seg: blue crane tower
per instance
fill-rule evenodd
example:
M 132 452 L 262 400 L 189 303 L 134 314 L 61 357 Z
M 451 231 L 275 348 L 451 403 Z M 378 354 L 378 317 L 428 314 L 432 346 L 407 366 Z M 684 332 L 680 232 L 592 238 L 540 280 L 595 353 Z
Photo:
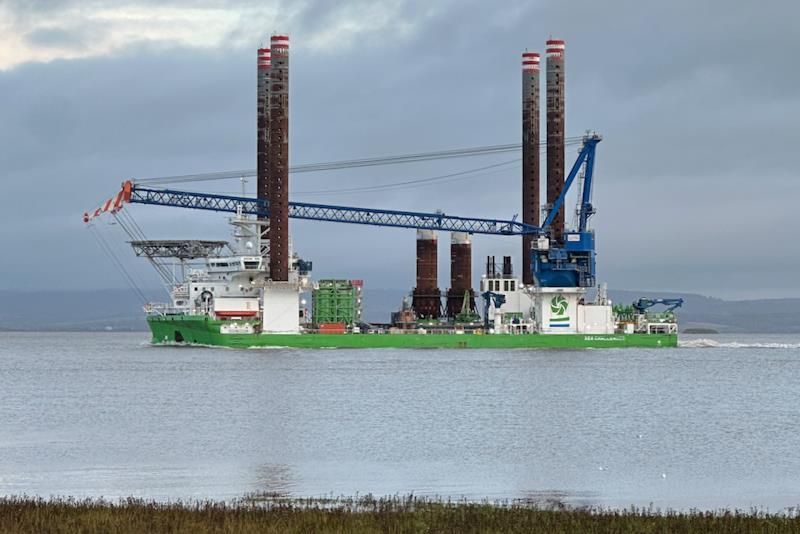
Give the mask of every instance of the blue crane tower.
M 581 150 L 565 182 L 560 194 L 549 211 L 541 228 L 536 229 L 537 239 L 533 240 L 530 259 L 533 276 L 537 285 L 541 287 L 593 287 L 596 281 L 595 270 L 595 245 L 594 232 L 588 229 L 589 218 L 596 212 L 591 202 L 596 146 L 603 138 L 596 133 L 585 136 Z M 552 225 L 560 210 L 564 209 L 566 195 L 580 174 L 582 178 L 582 189 L 579 194 L 578 211 L 578 228 L 564 232 L 562 241 L 553 236 Z

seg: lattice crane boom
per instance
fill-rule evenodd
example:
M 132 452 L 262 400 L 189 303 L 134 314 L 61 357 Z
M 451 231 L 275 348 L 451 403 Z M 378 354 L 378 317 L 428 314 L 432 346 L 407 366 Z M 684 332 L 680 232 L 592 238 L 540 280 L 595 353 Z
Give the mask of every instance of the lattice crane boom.
M 462 217 L 436 212 L 432 213 L 351 207 L 299 202 L 289 202 L 289 218 L 390 227 L 447 231 L 494 235 L 522 235 L 539 233 L 539 228 L 513 220 Z M 146 204 L 235 213 L 239 210 L 246 214 L 266 216 L 269 209 L 267 201 L 249 197 L 183 191 L 139 186 L 128 180 L 117 195 L 92 212 L 84 213 L 84 221 L 88 223 L 92 219 L 107 211 L 116 212 L 126 203 Z

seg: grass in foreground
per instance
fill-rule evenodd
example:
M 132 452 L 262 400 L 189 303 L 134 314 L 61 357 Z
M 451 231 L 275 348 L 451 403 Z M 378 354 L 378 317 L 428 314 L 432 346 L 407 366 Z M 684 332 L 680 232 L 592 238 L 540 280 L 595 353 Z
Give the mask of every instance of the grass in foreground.
M 134 499 L 114 503 L 98 500 L 19 498 L 0 498 L 0 532 L 38 533 L 197 533 L 294 533 L 323 532 L 370 533 L 389 532 L 489 532 L 564 533 L 571 532 L 610 533 L 793 533 L 800 532 L 800 518 L 765 514 L 760 512 L 672 513 L 659 514 L 651 510 L 631 510 L 620 512 L 589 510 L 547 510 L 520 504 L 502 505 L 436 501 L 414 497 L 376 499 L 369 497 L 323 500 L 251 500 L 233 504 L 211 502 L 166 504 Z

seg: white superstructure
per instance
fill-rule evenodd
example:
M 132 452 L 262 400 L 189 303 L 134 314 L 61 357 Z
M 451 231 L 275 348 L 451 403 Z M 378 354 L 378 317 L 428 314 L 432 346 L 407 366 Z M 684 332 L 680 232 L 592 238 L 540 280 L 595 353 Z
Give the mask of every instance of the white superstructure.
M 605 296 L 605 291 L 601 289 L 596 300 L 592 302 L 587 302 L 585 288 L 549 288 L 523 285 L 520 279 L 508 274 L 503 275 L 490 272 L 481 279 L 480 285 L 481 295 L 489 293 L 502 296 L 502 303 L 496 307 L 492 301 L 487 308 L 488 321 L 495 333 L 588 334 L 613 334 L 617 329 L 616 321 L 610 301 Z
M 308 289 L 309 281 L 306 273 L 301 273 L 297 266 L 299 261 L 294 255 L 288 282 L 277 282 L 270 280 L 268 259 L 260 255 L 262 228 L 267 222 L 244 216 L 239 213 L 230 221 L 234 228 L 233 242 L 228 244 L 230 255 L 219 254 L 198 259 L 199 263 L 191 265 L 181 258 L 182 279 L 172 281 L 170 292 L 172 302 L 168 305 L 151 304 L 146 307 L 147 313 L 169 314 L 207 315 L 217 319 L 225 319 L 238 322 L 220 329 L 222 333 L 243 333 L 251 330 L 266 333 L 300 333 L 300 293 Z

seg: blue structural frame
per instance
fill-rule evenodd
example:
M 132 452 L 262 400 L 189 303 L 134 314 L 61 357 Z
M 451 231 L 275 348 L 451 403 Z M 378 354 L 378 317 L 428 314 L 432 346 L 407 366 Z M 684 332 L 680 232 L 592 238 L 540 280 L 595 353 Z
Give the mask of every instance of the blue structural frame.
M 596 134 L 585 136 L 582 149 L 567 178 L 560 194 L 550 210 L 539 233 L 540 238 L 545 237 L 546 247 L 534 242 L 530 258 L 533 276 L 540 287 L 593 287 L 596 281 L 595 274 L 596 269 L 594 233 L 588 229 L 588 220 L 596 212 L 591 202 L 595 153 L 596 147 L 602 138 Z M 573 231 L 567 231 L 561 236 L 553 236 L 551 225 L 559 210 L 563 209 L 566 196 L 580 171 L 584 165 L 583 184 L 579 208 L 579 227 Z
M 657 305 L 662 305 L 666 306 L 665 312 L 671 312 L 683 305 L 684 299 L 682 298 L 640 298 L 639 300 L 633 303 L 633 307 L 637 310 L 638 313 L 645 313 L 647 309 Z
M 539 228 L 513 220 L 502 220 L 460 217 L 438 213 L 429 213 L 348 207 L 309 203 L 289 202 L 289 214 L 290 218 L 390 227 L 453 231 L 477 234 L 500 235 L 516 235 L 535 234 L 539 232 Z M 268 216 L 268 205 L 266 201 L 248 197 L 233 196 L 143 187 L 132 184 L 130 202 L 134 203 L 178 207 L 225 212 L 235 212 L 240 208 L 244 214 Z

